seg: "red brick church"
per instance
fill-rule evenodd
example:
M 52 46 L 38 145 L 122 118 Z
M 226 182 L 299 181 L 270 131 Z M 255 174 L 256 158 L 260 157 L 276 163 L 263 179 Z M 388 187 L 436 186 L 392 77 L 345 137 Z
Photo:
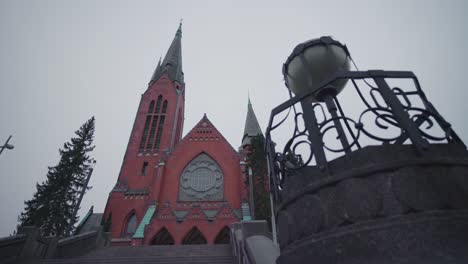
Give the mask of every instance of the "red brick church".
M 146 90 L 142 95 L 117 182 L 109 195 L 103 219 L 111 219 L 110 229 L 113 245 L 164 245 L 229 243 L 229 224 L 250 218 L 250 212 L 245 170 L 245 148 L 251 137 L 262 133 L 249 101 L 245 128 L 241 145 L 238 151 L 232 147 L 205 114 L 195 126 L 182 138 L 185 107 L 185 85 L 182 64 L 181 43 L 182 33 L 180 25 L 163 61 L 159 62 Z

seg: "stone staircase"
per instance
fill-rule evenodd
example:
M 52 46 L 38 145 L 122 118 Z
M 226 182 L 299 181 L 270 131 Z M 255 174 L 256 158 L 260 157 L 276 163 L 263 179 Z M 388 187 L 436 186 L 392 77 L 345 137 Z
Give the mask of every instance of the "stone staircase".
M 222 264 L 230 264 L 235 263 L 235 258 L 232 256 L 231 245 L 180 245 L 178 246 L 146 246 L 124 247 L 107 247 L 96 250 L 79 257 L 71 259 L 50 259 L 33 262 L 28 262 L 30 263 L 57 264 L 55 263 L 74 264 L 97 263 L 101 264 L 108 263 L 133 263 L 137 264 L 142 263 L 157 263 L 161 264 L 166 263 L 186 263 L 201 264 L 205 263 Z

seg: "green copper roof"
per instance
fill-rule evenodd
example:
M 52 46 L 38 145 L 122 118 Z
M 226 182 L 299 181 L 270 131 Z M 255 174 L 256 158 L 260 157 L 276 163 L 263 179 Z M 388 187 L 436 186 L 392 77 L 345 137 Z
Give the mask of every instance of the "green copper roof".
M 156 205 L 150 205 L 147 210 L 143 218 L 134 234 L 132 238 L 144 238 L 144 230 L 146 225 L 149 224 L 150 221 L 156 209 Z
M 184 75 L 182 69 L 182 59 L 181 46 L 182 30 L 181 28 L 182 24 L 180 23 L 179 27 L 162 63 L 157 66 L 152 77 L 150 82 L 156 81 L 160 78 L 163 73 L 168 72 L 169 78 L 173 81 L 177 81 L 183 84 L 184 82 Z

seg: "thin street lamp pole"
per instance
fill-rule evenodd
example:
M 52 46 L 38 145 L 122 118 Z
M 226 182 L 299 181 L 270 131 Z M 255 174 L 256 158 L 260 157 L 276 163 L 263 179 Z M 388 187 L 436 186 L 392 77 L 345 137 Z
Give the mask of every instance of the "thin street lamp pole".
M 270 200 L 271 214 L 272 234 L 273 240 L 273 244 L 276 245 L 278 244 L 277 239 L 276 223 L 274 210 L 273 197 L 272 193 L 270 191 L 269 196 Z
M 14 147 L 13 145 L 9 144 L 8 143 L 12 136 L 13 135 L 10 135 L 3 146 L 0 146 L 0 155 L 6 147 L 8 149 L 13 149 Z
M 254 199 L 253 182 L 253 177 L 252 168 L 250 167 L 248 168 L 249 182 L 249 188 L 251 212 L 251 216 L 252 220 L 255 220 L 255 214 Z

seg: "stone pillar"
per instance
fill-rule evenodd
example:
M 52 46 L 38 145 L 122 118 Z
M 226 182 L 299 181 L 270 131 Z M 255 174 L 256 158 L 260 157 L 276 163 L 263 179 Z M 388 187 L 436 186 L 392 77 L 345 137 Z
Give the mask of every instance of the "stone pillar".
M 468 153 L 462 145 L 452 144 L 430 145 L 429 150 L 422 155 L 418 154 L 411 145 L 389 145 L 366 147 L 329 162 L 330 176 L 320 178 L 320 169 L 310 166 L 306 167 L 293 176 L 286 178 L 285 186 L 281 193 L 282 203 L 277 206 L 278 225 L 281 256 L 277 259 L 277 263 L 455 263 L 468 263 Z

